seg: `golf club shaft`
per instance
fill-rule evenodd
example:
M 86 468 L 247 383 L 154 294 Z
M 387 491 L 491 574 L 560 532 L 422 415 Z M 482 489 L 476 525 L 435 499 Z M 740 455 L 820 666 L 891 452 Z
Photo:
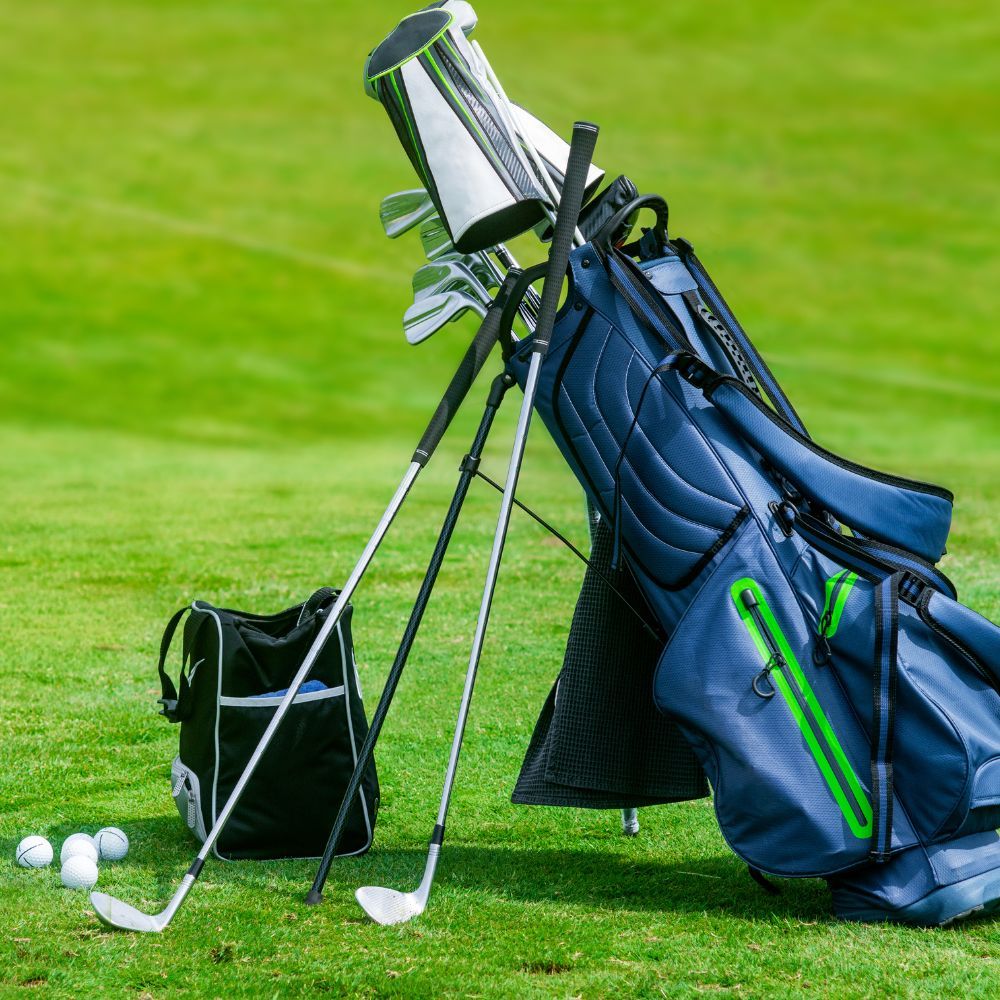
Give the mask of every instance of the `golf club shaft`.
M 343 797 L 313 883 L 306 900 L 310 905 L 321 902 L 324 887 L 355 797 L 372 758 L 382 727 L 410 653 L 465 500 L 498 409 L 506 392 L 515 383 L 507 373 L 500 373 L 493 381 L 483 414 L 469 453 L 463 461 L 458 482 L 396 655 L 378 703 L 372 716 L 371 723 Z
M 202 861 L 207 857 L 236 806 L 245 788 L 316 660 L 343 614 L 355 590 L 423 466 L 420 462 L 413 460 L 382 517 L 308 651 L 221 812 L 206 838 L 198 857 Z
M 563 194 L 549 255 L 549 264 L 543 287 L 537 327 L 513 444 L 478 617 L 436 823 L 431 839 L 427 874 L 424 880 L 428 885 L 443 839 L 449 807 L 479 664 L 483 648 L 530 424 L 542 364 L 550 341 L 562 285 L 568 265 L 569 257 L 597 132 L 596 126 L 586 123 L 577 123 L 574 128 Z
M 537 383 L 543 357 L 542 353 L 533 353 L 530 365 L 513 445 L 479 613 L 449 759 L 436 823 L 431 842 L 432 847 L 441 845 L 452 791 L 481 655 L 485 639 L 493 597 L 497 581 L 531 417 Z

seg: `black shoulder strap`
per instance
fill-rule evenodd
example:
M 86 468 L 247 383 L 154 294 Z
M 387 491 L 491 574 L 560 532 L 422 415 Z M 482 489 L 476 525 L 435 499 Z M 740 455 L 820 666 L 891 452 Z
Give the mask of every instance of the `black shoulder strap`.
M 738 321 L 704 266 L 698 258 L 691 243 L 683 238 L 674 238 L 671 243 L 697 284 L 699 293 L 698 299 L 708 300 L 701 302 L 701 307 L 709 310 L 722 324 L 739 349 L 754 378 L 777 412 L 788 425 L 805 437 L 809 437 L 807 429 L 760 353 Z M 698 311 L 699 317 L 704 320 L 705 316 Z
M 165 665 L 171 642 L 181 619 L 185 613 L 192 610 L 191 604 L 178 610 L 169 620 L 161 640 L 158 665 L 158 671 L 161 687 L 161 696 L 156 702 L 163 706 L 160 713 L 171 722 L 181 722 L 182 705 L 188 690 L 188 683 L 183 662 L 179 678 L 180 693 L 166 672 Z

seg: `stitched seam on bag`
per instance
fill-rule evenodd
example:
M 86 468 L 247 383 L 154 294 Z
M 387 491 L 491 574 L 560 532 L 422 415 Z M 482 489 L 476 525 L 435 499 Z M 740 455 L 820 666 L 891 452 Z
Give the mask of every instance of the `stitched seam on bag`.
M 645 530 L 656 542 L 676 551 L 699 558 L 703 557 L 705 553 L 704 549 L 695 550 L 689 549 L 675 545 L 662 539 L 647 528 Z M 635 511 L 628 502 L 626 498 L 622 497 L 622 505 L 624 510 L 627 510 L 639 525 L 643 525 L 642 519 L 638 517 Z M 647 565 L 645 562 L 641 565 Z M 715 544 L 716 539 L 712 544 Z
M 670 516 L 711 533 L 713 539 L 709 542 L 709 546 L 726 525 L 713 525 L 698 521 L 671 509 L 652 492 L 641 479 L 637 470 L 627 455 L 623 455 L 623 464 L 630 468 L 635 478 L 635 484 L 654 504 L 658 506 Z M 703 553 L 704 548 L 692 549 L 681 548 L 687 551 Z M 656 534 L 650 530 L 650 534 Z M 622 496 L 624 501 L 624 490 Z
M 716 495 L 698 485 L 685 477 L 666 460 L 655 446 L 643 428 L 641 422 L 636 421 L 634 429 L 639 431 L 659 461 L 681 482 L 697 493 L 717 502 L 726 504 L 734 510 L 740 509 L 738 504 Z M 604 346 L 594 366 L 594 376 L 586 383 L 594 388 L 590 395 L 594 408 L 601 415 L 601 420 L 610 432 L 610 426 L 608 422 L 606 412 L 602 407 L 596 393 L 596 386 L 600 379 L 600 369 L 612 334 L 609 329 Z M 647 370 L 647 377 L 653 373 L 655 366 L 648 362 L 641 352 L 625 338 L 632 350 L 630 361 L 636 360 Z M 715 456 L 715 461 L 723 477 L 728 477 L 728 470 Z M 673 394 L 666 391 L 666 395 L 675 408 L 682 409 Z M 625 388 L 627 407 L 632 408 L 634 403 L 627 395 L 627 382 Z M 611 434 L 620 452 L 624 442 L 616 439 L 614 434 Z M 586 425 L 581 418 L 581 424 Z
M 716 495 L 685 478 L 671 466 L 658 450 L 650 437 L 642 426 L 641 422 L 637 422 L 635 429 L 640 435 L 660 461 L 674 473 L 678 479 L 695 491 L 710 499 L 727 506 L 733 511 L 740 509 L 740 505 L 723 497 Z M 724 478 L 728 474 L 723 466 L 721 474 Z

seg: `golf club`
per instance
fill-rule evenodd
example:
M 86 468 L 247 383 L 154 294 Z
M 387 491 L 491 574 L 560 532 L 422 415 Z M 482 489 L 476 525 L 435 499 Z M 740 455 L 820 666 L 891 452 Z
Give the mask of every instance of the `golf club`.
M 443 260 L 450 253 L 454 253 L 454 248 L 449 235 L 441 219 L 436 215 L 431 215 L 420 224 L 420 237 L 425 254 L 430 261 Z M 519 312 L 529 330 L 535 330 L 538 297 L 533 288 L 529 289 L 524 302 L 519 304 Z M 641 829 L 636 808 L 627 808 L 621 810 L 621 819 L 622 831 L 628 836 L 636 836 Z M 580 246 L 585 239 L 577 226 L 574 233 L 574 240 Z M 559 192 L 552 188 L 557 199 Z
M 499 295 L 469 347 L 429 422 L 397 489 L 283 697 L 197 855 L 168 904 L 160 913 L 150 915 L 103 892 L 92 893 L 89 900 L 102 923 L 118 929 L 150 933 L 160 932 L 168 925 L 190 891 L 278 728 L 287 713 L 320 652 L 348 606 L 352 596 L 420 472 L 430 459 L 498 339 L 504 303 Z
M 373 713 L 370 726 L 344 794 L 313 883 L 305 901 L 312 906 L 320 903 L 326 880 L 352 806 L 372 757 L 382 728 L 446 554 L 472 480 L 475 476 L 495 416 L 506 393 L 516 383 L 508 372 L 500 372 L 492 383 L 481 420 L 469 452 L 461 464 L 458 482 L 396 654 L 378 703 Z M 508 288 L 516 282 L 518 272 L 514 271 L 508 277 Z
M 439 216 L 433 215 L 420 224 L 420 238 L 425 255 L 429 261 L 434 262 L 456 252 L 450 236 Z M 519 304 L 518 312 L 528 328 L 533 330 L 536 319 L 539 299 L 534 289 L 529 289 L 524 301 Z M 492 248 L 505 269 L 519 268 L 518 263 L 502 243 Z M 492 261 L 486 256 L 490 266 L 499 273 Z
M 452 261 L 462 264 L 470 269 L 483 286 L 489 291 L 500 287 L 503 277 L 502 273 L 484 251 L 476 254 L 461 255 L 456 252 L 455 254 L 447 255 L 440 259 L 442 263 L 446 261 Z
M 594 124 L 578 122 L 574 126 L 562 197 L 550 250 L 531 358 L 509 464 L 456 726 L 436 822 L 430 843 L 423 876 L 417 889 L 409 893 L 383 887 L 368 886 L 357 889 L 356 898 L 370 918 L 381 924 L 395 924 L 412 919 L 425 909 L 443 843 L 446 820 L 478 667 L 483 647 L 530 423 L 541 365 L 548 348 L 583 196 L 598 129 Z
M 410 306 L 403 317 L 404 332 L 407 340 L 411 345 L 416 345 L 427 339 L 448 323 L 455 321 L 467 312 L 471 311 L 484 318 L 488 307 L 471 293 L 456 289 L 428 297 Z

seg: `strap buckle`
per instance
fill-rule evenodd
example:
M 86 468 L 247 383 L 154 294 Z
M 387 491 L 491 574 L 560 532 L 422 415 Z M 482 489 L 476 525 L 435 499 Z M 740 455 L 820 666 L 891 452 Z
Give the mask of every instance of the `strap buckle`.
M 674 356 L 673 365 L 682 377 L 692 385 L 697 388 L 703 389 L 717 378 L 717 373 L 709 366 L 694 356 L 685 352 L 677 352 Z
M 177 714 L 178 700 L 164 697 L 160 697 L 156 703 L 164 707 L 157 713 L 163 716 L 171 723 L 178 723 L 180 720 Z
M 791 537 L 798 514 L 797 506 L 787 497 L 780 501 L 769 501 L 768 507 L 785 537 Z

